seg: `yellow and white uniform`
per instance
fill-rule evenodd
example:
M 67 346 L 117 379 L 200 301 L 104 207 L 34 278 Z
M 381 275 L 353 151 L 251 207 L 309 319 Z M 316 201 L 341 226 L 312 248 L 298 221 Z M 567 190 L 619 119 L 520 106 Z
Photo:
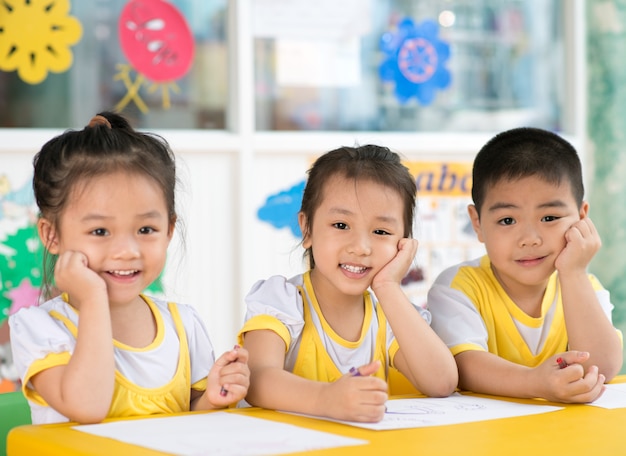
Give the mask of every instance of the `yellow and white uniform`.
M 428 294 L 428 308 L 432 315 L 432 327 L 448 346 L 453 355 L 470 350 L 488 351 L 512 362 L 532 367 L 537 366 L 554 354 L 568 350 L 568 341 L 557 271 L 550 276 L 544 295 L 539 318 L 531 317 L 521 310 L 511 299 L 494 276 L 489 258 L 483 257 L 456 265 L 442 272 L 431 287 Z M 608 293 L 591 273 L 589 277 L 605 315 L 610 320 L 613 307 Z
M 358 367 L 379 359 L 383 368 L 375 375 L 385 380 L 398 348 L 398 344 L 382 310 L 372 292 L 367 290 L 364 294 L 365 315 L 360 338 L 356 341 L 348 341 L 339 336 L 329 325 L 322 314 L 310 281 L 310 272 L 287 279 L 278 275 L 256 283 L 246 297 L 247 311 L 243 328 L 239 331 L 239 340 L 242 344 L 244 334 L 249 331 L 264 329 L 273 331 L 284 340 L 286 346 L 285 369 L 305 378 L 319 381 L 332 382 L 348 372 L 351 367 Z M 418 308 L 426 322 L 430 319 L 427 311 Z
M 195 309 L 187 305 L 171 303 L 142 296 L 151 309 L 156 325 L 156 338 L 146 347 L 136 348 L 112 340 L 116 368 L 114 396 L 107 417 L 120 417 L 189 411 L 191 388 L 201 391 L 206 390 L 206 377 L 214 362 L 213 348 L 206 329 Z M 10 317 L 11 345 L 15 364 L 22 380 L 22 389 L 30 405 L 33 424 L 38 424 L 68 421 L 68 419 L 50 407 L 32 387 L 30 379 L 39 372 L 52 367 L 67 364 L 75 349 L 79 312 L 65 301 L 62 295 L 41 305 L 23 309 Z

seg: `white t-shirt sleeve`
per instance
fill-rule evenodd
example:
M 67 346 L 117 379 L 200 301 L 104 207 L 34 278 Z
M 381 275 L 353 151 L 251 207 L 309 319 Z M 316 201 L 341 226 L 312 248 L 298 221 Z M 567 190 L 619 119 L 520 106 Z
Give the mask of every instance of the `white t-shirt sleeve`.
M 603 311 L 612 324 L 612 312 L 615 306 L 611 303 L 609 291 L 604 288 L 595 275 L 591 274 L 590 273 L 589 278 L 596 293 L 597 298 L 600 304 Z
M 75 339 L 65 327 L 49 315 L 47 310 L 35 306 L 20 310 L 9 318 L 11 345 L 14 363 L 21 379 L 25 377 L 30 367 L 35 361 L 42 360 L 51 354 L 73 353 L 75 345 Z
M 298 290 L 297 284 L 281 276 L 272 276 L 266 280 L 262 280 L 255 283 L 246 297 L 245 300 L 247 308 L 245 319 L 247 321 L 257 316 L 263 315 L 273 317 L 282 323 L 287 329 L 292 341 L 297 340 L 302 332 L 304 326 L 303 309 L 303 302 Z
M 456 273 L 458 268 L 450 268 L 442 273 L 428 291 L 427 306 L 432 316 L 431 326 L 448 347 L 455 355 L 468 349 L 481 349 L 487 351 L 488 332 L 481 315 L 467 295 L 449 286 Z
M 215 361 L 214 347 L 212 345 L 208 331 L 198 312 L 194 307 L 184 304 L 177 304 L 188 340 L 191 368 L 191 385 L 207 377 L 208 374 Z

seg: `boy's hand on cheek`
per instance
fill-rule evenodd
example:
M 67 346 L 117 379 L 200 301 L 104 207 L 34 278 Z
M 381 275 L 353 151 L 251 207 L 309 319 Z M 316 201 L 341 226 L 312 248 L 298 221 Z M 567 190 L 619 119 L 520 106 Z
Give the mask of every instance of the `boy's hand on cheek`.
M 580 271 L 585 271 L 594 256 L 601 247 L 601 239 L 591 219 L 586 217 L 579 220 L 568 229 L 565 234 L 565 246 L 558 256 L 555 262 L 555 267 L 560 273 Z
M 388 283 L 399 284 L 407 272 L 415 256 L 419 242 L 415 239 L 409 238 L 403 238 L 398 243 L 398 250 L 395 256 L 377 273 L 372 282 L 372 287 L 374 290 L 378 287 Z

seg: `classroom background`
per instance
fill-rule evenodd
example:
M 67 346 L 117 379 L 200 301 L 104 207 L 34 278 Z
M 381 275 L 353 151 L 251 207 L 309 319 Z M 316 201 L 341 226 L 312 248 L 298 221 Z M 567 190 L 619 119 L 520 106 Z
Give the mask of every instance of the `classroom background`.
M 415 303 L 423 306 L 429 284 L 444 267 L 483 254 L 467 219 L 473 155 L 498 131 L 519 126 L 534 126 L 556 131 L 573 143 L 581 155 L 591 215 L 604 242 L 590 269 L 613 295 L 615 325 L 626 331 L 626 66 L 626 4 L 616 1 L 584 0 L 315 0 L 93 0 L 89 2 L 58 0 L 51 2 L 5 2 L 0 5 L 0 383 L 6 391 L 15 387 L 8 340 L 7 315 L 38 301 L 42 252 L 34 226 L 37 214 L 31 188 L 32 158 L 44 142 L 68 128 L 82 128 L 98 110 L 116 110 L 127 116 L 136 127 L 164 135 L 176 153 L 180 170 L 179 213 L 182 223 L 170 248 L 166 272 L 148 291 L 196 306 L 205 320 L 218 354 L 232 346 L 244 316 L 244 297 L 255 281 L 273 274 L 294 275 L 304 269 L 296 217 L 308 167 L 318 154 L 338 147 L 372 143 L 386 145 L 403 156 L 419 187 L 415 233 L 421 244 L 414 265 L 402 284 Z

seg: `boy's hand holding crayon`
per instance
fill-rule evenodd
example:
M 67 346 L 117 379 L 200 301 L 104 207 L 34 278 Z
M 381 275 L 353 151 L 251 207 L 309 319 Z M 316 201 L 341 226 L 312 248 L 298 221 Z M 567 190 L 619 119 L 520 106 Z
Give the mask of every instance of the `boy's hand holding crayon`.
M 544 391 L 540 396 L 550 401 L 568 403 L 589 403 L 598 398 L 604 390 L 605 375 L 599 374 L 597 366 L 591 366 L 585 373 L 583 364 L 590 356 L 588 352 L 578 351 L 568 351 L 551 358 L 538 366 L 535 370 L 543 380 L 539 384 L 543 385 Z

